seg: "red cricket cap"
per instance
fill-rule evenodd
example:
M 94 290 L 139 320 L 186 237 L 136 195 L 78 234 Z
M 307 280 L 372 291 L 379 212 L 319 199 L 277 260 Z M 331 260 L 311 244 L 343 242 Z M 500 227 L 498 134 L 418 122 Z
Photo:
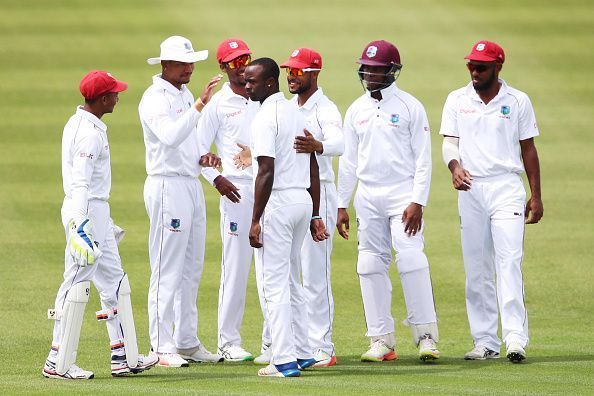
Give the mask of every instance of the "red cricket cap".
M 90 100 L 98 98 L 98 97 L 107 93 L 118 92 L 124 91 L 128 88 L 128 84 L 122 81 L 116 80 L 109 72 L 98 70 L 93 70 L 83 77 L 80 83 L 80 91 L 84 98 Z
M 490 62 L 497 62 L 503 64 L 505 60 L 505 56 L 504 51 L 497 43 L 483 40 L 476 43 L 473 47 L 470 53 L 464 59 L 477 61 Z
M 320 54 L 313 49 L 305 48 L 299 48 L 294 50 L 287 61 L 280 65 L 281 68 L 296 68 L 300 69 L 309 68 L 322 69 L 322 58 Z
M 389 42 L 384 40 L 377 40 L 369 43 L 364 49 L 360 58 L 357 63 L 370 66 L 382 66 L 401 65 L 400 55 L 396 46 Z
M 231 61 L 232 60 L 243 55 L 250 54 L 252 53 L 247 44 L 243 40 L 234 38 L 230 38 L 222 42 L 218 47 L 216 57 L 219 64 Z

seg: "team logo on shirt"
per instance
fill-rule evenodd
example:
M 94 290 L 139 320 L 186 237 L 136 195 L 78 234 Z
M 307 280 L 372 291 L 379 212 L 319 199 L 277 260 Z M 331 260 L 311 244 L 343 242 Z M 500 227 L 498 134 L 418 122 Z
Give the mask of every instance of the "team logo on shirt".
M 397 123 L 399 120 L 399 114 L 392 114 L 390 119 L 391 123 Z
M 510 107 L 508 106 L 501 106 L 501 110 L 500 110 L 503 115 L 507 115 L 510 114 Z
M 180 219 L 171 219 L 171 220 L 170 224 L 172 228 L 169 229 L 170 231 L 175 232 L 181 232 L 181 230 L 179 230 L 181 223 Z

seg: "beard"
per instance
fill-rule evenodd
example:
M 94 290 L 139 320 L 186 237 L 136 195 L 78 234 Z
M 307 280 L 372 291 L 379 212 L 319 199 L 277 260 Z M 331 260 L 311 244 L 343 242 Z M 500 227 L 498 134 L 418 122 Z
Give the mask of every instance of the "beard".
M 477 91 L 479 92 L 489 90 L 493 85 L 497 83 L 498 79 L 494 69 L 491 73 L 491 74 L 486 80 L 480 81 L 476 83 L 473 82 L 473 88 Z

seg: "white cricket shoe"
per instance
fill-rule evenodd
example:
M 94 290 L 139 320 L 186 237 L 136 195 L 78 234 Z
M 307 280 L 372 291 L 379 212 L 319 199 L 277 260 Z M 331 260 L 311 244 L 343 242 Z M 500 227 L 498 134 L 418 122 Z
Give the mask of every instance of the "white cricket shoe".
M 90 371 L 83 370 L 75 364 L 72 364 L 67 372 L 61 375 L 56 372 L 55 363 L 49 360 L 46 360 L 44 367 L 42 371 L 43 376 L 47 378 L 63 379 L 78 380 L 86 380 L 94 378 L 94 373 Z
M 379 339 L 371 343 L 369 350 L 361 356 L 361 362 L 380 362 L 386 360 L 394 360 L 398 358 L 394 348 L 387 345 L 383 339 Z
M 254 359 L 254 363 L 256 364 L 267 365 L 271 362 L 272 354 L 272 350 L 271 345 L 265 344 L 263 344 L 262 347 L 261 351 L 261 355 L 260 355 Z
M 253 355 L 245 350 L 239 345 L 234 345 L 228 344 L 223 347 L 218 349 L 218 354 L 223 357 L 224 361 L 235 362 L 250 361 L 254 360 Z
M 440 353 L 437 348 L 436 343 L 429 334 L 424 334 L 419 341 L 418 345 L 419 351 L 419 358 L 424 362 L 436 360 L 440 357 Z
M 200 363 L 206 362 L 211 363 L 221 362 L 224 360 L 222 356 L 210 352 L 205 348 L 203 344 L 199 344 L 197 347 L 186 349 L 178 349 L 178 352 L 181 357 L 191 362 Z
M 111 362 L 111 370 L 112 376 L 126 376 L 130 374 L 137 374 L 142 372 L 148 370 L 154 366 L 159 362 L 159 358 L 157 354 L 151 351 L 148 356 L 140 355 L 138 357 L 138 362 L 136 367 L 132 368 L 129 367 L 126 357 L 126 355 L 112 355 Z
M 491 350 L 484 346 L 480 345 L 476 345 L 473 349 L 464 355 L 464 360 L 477 360 L 496 359 L 500 358 L 499 352 Z
M 506 351 L 506 355 L 507 359 L 511 361 L 513 363 L 519 363 L 526 358 L 526 353 L 524 349 L 520 343 L 516 342 L 510 342 L 507 346 Z
M 158 359 L 158 366 L 165 367 L 170 367 L 174 368 L 183 367 L 189 367 L 189 362 L 176 353 L 157 353 Z
M 292 362 L 278 365 L 270 364 L 263 368 L 258 371 L 258 376 L 265 377 L 299 377 L 301 374 L 297 362 Z
M 334 366 L 337 362 L 337 358 L 335 354 L 330 355 L 321 349 L 319 349 L 314 353 L 314 357 L 316 361 L 315 365 L 313 366 L 317 368 Z

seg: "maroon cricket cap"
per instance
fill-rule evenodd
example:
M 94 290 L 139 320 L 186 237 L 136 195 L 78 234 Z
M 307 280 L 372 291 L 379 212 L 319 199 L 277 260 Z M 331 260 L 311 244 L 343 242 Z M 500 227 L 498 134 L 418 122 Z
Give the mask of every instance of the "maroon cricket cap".
M 219 64 L 223 63 L 228 62 L 240 56 L 252 53 L 247 44 L 243 40 L 234 38 L 230 38 L 222 42 L 219 46 L 217 50 L 217 60 Z
M 357 63 L 370 66 L 390 66 L 394 64 L 401 65 L 399 50 L 390 42 L 383 40 L 377 40 L 369 43 L 365 48 L 360 58 Z
M 497 62 L 503 64 L 505 60 L 505 56 L 504 51 L 497 43 L 483 40 L 476 43 L 473 47 L 470 53 L 464 58 L 468 60 L 488 62 Z
M 287 61 L 280 65 L 281 68 L 294 68 L 303 69 L 307 68 L 322 69 L 322 58 L 320 54 L 313 49 L 305 48 L 299 48 L 294 50 Z
M 98 70 L 93 70 L 83 77 L 80 83 L 80 91 L 84 98 L 90 100 L 95 99 L 107 93 L 118 92 L 124 91 L 128 88 L 128 84 L 122 81 L 116 80 L 109 72 Z

